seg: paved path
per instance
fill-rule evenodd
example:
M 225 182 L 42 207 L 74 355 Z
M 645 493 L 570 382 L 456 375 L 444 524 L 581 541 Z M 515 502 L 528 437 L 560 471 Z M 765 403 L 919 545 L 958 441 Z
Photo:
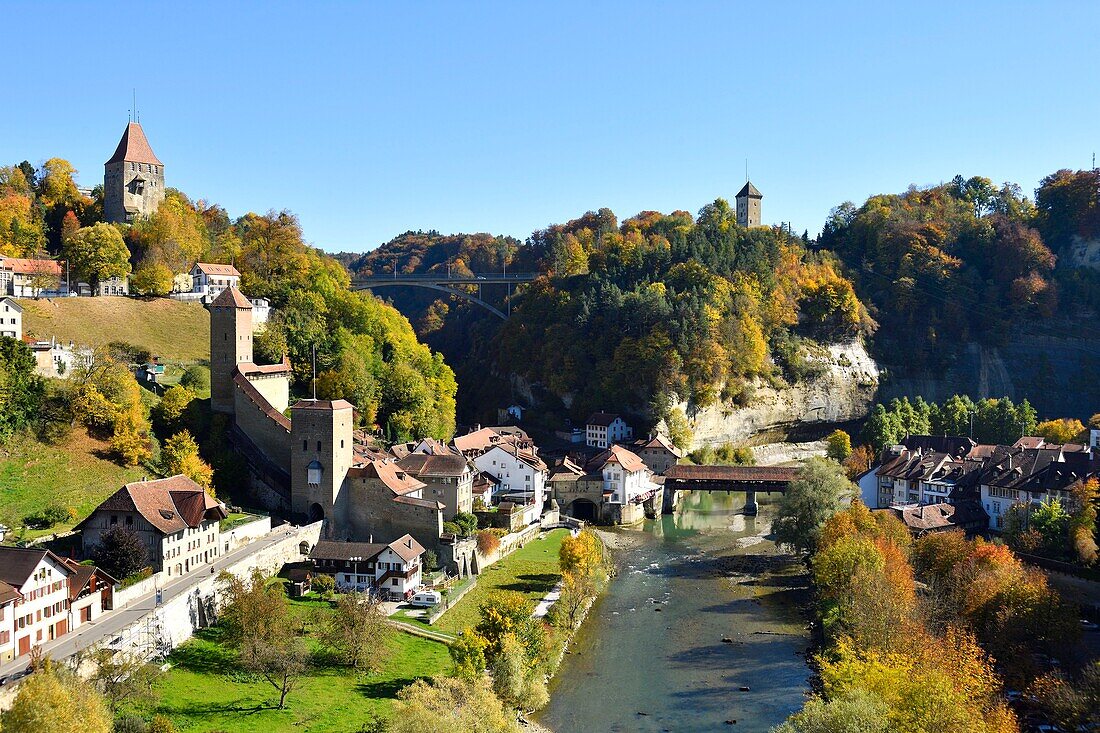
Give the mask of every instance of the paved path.
M 76 630 L 42 645 L 43 652 L 55 660 L 62 660 L 118 634 L 124 629 L 138 621 L 155 608 L 155 590 L 136 598 L 120 609 L 106 612 L 96 620 L 79 626 Z M 202 581 L 256 552 L 274 545 L 297 531 L 284 526 L 276 529 L 264 536 L 223 556 L 212 564 L 213 572 L 206 566 L 170 582 L 162 587 L 162 604 L 180 595 L 189 593 Z M 0 667 L 0 679 L 23 671 L 27 668 L 29 661 L 28 656 L 16 659 Z

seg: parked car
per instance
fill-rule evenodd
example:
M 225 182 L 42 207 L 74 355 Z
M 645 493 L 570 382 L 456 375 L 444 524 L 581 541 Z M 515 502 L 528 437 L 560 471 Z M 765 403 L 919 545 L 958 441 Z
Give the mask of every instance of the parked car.
M 436 605 L 442 601 L 442 594 L 437 591 L 427 590 L 418 592 L 409 600 L 410 605 L 417 607 L 430 607 Z

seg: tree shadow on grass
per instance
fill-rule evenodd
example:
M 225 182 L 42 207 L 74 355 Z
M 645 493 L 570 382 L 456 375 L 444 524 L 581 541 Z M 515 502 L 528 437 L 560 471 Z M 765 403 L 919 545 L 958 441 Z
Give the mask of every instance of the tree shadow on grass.
M 396 699 L 398 691 L 426 677 L 409 677 L 358 683 L 355 687 L 357 692 L 370 699 Z
M 525 593 L 539 593 L 544 594 L 550 592 L 561 577 L 555 574 L 548 573 L 546 574 L 534 574 L 520 575 L 516 577 L 517 582 L 502 585 L 497 587 L 501 590 L 508 590 L 517 591 Z
M 180 646 L 171 653 L 171 660 L 174 665 L 193 672 L 211 674 L 225 674 L 237 669 L 237 657 L 234 651 L 224 645 L 221 633 L 211 633 L 213 629 L 205 629 L 196 633 L 197 640 Z
M 174 706 L 170 708 L 160 708 L 159 712 L 166 715 L 185 716 L 196 718 L 213 715 L 233 714 L 246 715 L 251 715 L 267 711 L 273 711 L 278 710 L 277 703 L 257 704 L 250 702 L 239 701 L 227 703 L 195 702 Z

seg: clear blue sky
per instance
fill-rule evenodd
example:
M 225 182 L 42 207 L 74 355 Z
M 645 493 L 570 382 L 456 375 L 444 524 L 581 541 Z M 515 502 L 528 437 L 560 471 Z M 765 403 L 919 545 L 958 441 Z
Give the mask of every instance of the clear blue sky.
M 1095 50 L 1100 33 L 1100 3 L 917 3 L 895 10 L 892 3 L 750 3 L 299 3 L 5 4 L 5 110 L 0 116 L 0 164 L 59 156 L 74 162 L 83 185 L 95 185 L 125 126 L 134 86 L 143 125 L 166 169 L 168 185 L 225 206 L 232 214 L 286 208 L 300 215 L 307 240 L 328 250 L 367 250 L 410 228 L 527 235 L 533 230 L 606 205 L 623 218 L 645 209 L 695 211 L 717 196 L 732 198 L 744 181 L 745 158 L 763 199 L 763 219 L 817 232 L 831 207 L 843 201 L 974 174 L 1018 182 L 1030 193 L 1042 176 L 1062 167 L 1087 168 L 1100 141 Z

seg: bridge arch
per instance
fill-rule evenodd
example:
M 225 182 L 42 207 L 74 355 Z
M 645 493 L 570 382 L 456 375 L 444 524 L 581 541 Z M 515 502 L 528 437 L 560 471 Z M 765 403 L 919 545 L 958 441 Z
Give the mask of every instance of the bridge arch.
M 413 280 L 396 279 L 388 281 L 384 280 L 352 284 L 352 289 L 358 290 L 373 289 L 382 287 L 407 286 L 426 288 L 442 292 L 459 297 L 474 303 L 486 309 L 502 320 L 507 320 L 507 315 L 487 302 L 476 296 L 462 290 L 441 285 L 437 283 Z
M 585 498 L 575 498 L 568 506 L 566 512 L 568 516 L 581 520 L 593 523 L 598 522 L 598 509 L 596 504 L 590 500 Z

